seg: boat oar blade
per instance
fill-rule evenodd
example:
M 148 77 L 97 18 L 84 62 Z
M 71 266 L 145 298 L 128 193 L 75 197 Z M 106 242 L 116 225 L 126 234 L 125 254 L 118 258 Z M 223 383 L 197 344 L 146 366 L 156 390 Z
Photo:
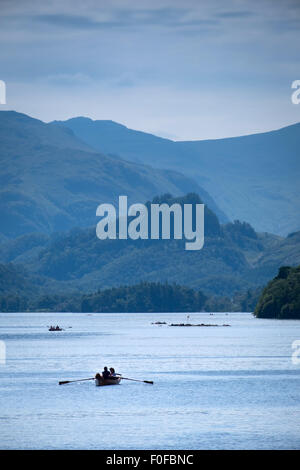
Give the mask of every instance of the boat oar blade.
M 80 379 L 75 380 L 65 381 L 61 381 L 60 380 L 59 385 L 70 383 L 84 381 L 90 380 L 94 380 L 94 377 L 90 378 Z
M 122 379 L 133 381 L 144 383 L 153 384 L 155 383 L 153 381 L 141 380 L 130 378 L 125 377 L 121 376 L 121 380 Z

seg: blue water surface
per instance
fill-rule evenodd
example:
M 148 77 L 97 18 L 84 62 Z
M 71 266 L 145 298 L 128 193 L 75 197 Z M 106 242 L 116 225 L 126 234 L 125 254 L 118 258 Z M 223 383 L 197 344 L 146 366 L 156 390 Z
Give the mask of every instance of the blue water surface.
M 0 366 L 0 448 L 5 449 L 300 449 L 300 365 L 292 361 L 292 343 L 300 338 L 300 321 L 286 321 L 257 319 L 247 313 L 211 314 L 190 314 L 189 323 L 231 324 L 231 327 L 178 327 L 151 325 L 154 321 L 186 322 L 186 314 L 130 314 L 12 313 L 0 315 L 0 338 L 6 344 L 6 362 Z M 154 381 L 154 385 L 123 380 L 119 386 L 95 387 L 93 380 L 59 386 L 57 381 L 92 377 L 105 366 L 112 366 L 126 377 Z M 47 326 L 58 323 L 65 331 L 49 332 Z

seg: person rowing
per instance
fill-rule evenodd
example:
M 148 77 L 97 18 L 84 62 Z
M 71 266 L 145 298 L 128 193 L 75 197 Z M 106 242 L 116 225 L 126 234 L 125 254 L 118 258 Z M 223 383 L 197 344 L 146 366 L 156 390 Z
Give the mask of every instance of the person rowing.
M 108 379 L 110 376 L 110 372 L 106 366 L 105 366 L 103 371 L 102 374 L 103 379 Z
M 108 371 L 108 367 L 104 367 L 104 369 L 102 373 L 96 373 L 95 378 L 96 387 L 97 386 L 106 385 L 110 385 L 119 384 L 121 379 L 121 377 L 115 373 L 115 369 L 111 367 Z

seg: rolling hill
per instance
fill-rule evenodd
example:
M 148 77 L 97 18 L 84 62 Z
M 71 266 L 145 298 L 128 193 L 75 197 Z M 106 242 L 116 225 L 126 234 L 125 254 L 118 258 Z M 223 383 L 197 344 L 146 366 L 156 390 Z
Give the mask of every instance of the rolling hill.
M 70 292 L 85 293 L 104 288 L 138 284 L 142 281 L 176 283 L 201 290 L 209 295 L 224 295 L 231 296 L 235 293 L 262 286 L 275 275 L 279 267 L 288 263 L 293 265 L 300 264 L 300 231 L 286 238 L 267 234 L 257 234 L 249 224 L 240 222 L 220 224 L 215 214 L 206 207 L 205 216 L 205 245 L 200 251 L 185 251 L 183 240 L 99 240 L 96 236 L 95 226 L 90 228 L 74 229 L 67 233 L 47 235 L 29 234 L 4 242 L 0 248 L 0 262 L 23 266 L 38 286 L 48 292 L 61 293 Z M 176 202 L 181 204 L 201 201 L 194 195 L 190 194 L 180 198 L 162 197 L 158 201 L 170 204 Z

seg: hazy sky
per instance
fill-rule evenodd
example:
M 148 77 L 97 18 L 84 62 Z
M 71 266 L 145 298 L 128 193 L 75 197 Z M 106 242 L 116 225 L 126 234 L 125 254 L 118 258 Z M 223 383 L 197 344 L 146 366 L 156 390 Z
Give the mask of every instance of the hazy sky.
M 82 115 L 97 119 L 111 119 L 133 128 L 180 140 L 226 137 L 270 130 L 300 121 L 300 106 L 291 103 L 291 83 L 300 77 L 300 0 L 204 0 L 49 0 L 45 2 L 38 0 L 0 0 L 0 78 L 7 83 L 7 105 L 0 105 L 0 109 L 14 109 L 46 121 Z

